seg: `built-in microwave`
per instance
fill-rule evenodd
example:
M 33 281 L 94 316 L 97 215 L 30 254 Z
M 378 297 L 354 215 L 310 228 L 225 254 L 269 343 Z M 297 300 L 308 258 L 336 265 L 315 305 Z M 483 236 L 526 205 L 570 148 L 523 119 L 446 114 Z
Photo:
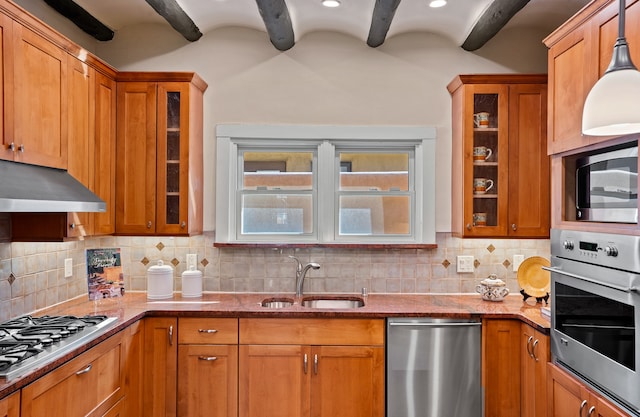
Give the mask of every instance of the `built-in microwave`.
M 588 155 L 577 160 L 576 177 L 576 220 L 586 221 L 632 223 L 638 223 L 638 150 L 637 141 L 632 144 L 608 149 L 601 152 Z

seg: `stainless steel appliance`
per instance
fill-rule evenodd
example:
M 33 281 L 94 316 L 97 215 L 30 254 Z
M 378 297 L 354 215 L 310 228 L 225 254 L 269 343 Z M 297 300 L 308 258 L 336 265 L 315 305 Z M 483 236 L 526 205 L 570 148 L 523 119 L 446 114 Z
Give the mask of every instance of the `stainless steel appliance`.
M 630 145 L 623 145 L 594 153 L 577 160 L 576 177 L 576 219 L 586 221 L 636 223 L 638 219 L 638 171 L 637 167 L 638 157 L 637 141 Z
M 35 369 L 53 360 L 58 358 L 98 336 L 112 324 L 118 318 L 100 315 L 79 317 L 71 316 L 44 316 L 38 317 L 24 316 L 0 323 L 0 378 L 10 379 Z
M 552 229 L 551 234 L 551 327 L 551 351 L 553 361 L 571 371 L 592 387 L 634 415 L 640 415 L 640 325 L 640 236 L 617 235 Z
M 386 385 L 387 417 L 482 417 L 484 408 L 481 381 L 481 324 L 479 320 L 416 318 L 396 318 L 387 320 L 387 381 Z

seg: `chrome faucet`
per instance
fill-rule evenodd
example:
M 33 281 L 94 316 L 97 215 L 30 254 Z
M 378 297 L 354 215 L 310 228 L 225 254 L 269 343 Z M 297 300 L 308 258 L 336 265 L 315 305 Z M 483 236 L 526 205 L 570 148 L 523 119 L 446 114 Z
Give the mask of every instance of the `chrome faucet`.
M 315 270 L 320 269 L 320 264 L 313 262 L 308 263 L 303 267 L 302 263 L 295 257 L 290 255 L 289 258 L 293 259 L 296 263 L 296 296 L 303 296 L 303 286 L 306 274 L 310 268 Z

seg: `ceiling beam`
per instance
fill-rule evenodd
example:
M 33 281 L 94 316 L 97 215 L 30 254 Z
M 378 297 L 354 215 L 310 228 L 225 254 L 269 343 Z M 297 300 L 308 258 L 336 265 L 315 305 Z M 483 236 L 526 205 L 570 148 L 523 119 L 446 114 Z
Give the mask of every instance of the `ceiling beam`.
M 295 42 L 292 24 L 288 9 L 284 0 L 256 0 L 260 14 L 263 20 L 271 42 L 278 50 L 285 51 L 294 46 Z
M 468 51 L 474 51 L 482 47 L 506 25 L 511 18 L 527 4 L 530 0 L 494 0 L 481 16 L 462 45 L 462 48 Z
M 180 6 L 176 0 L 146 0 L 147 3 L 173 27 L 178 32 L 187 40 L 193 42 L 198 40 L 202 35 L 199 29 L 192 20 Z
M 367 45 L 374 48 L 383 44 L 391 24 L 397 8 L 401 0 L 376 0 L 372 17 L 369 35 L 367 41 Z
M 44 0 L 46 4 L 54 9 L 63 16 L 72 21 L 77 26 L 86 33 L 92 36 L 99 41 L 109 41 L 113 39 L 114 35 L 113 31 L 72 0 Z

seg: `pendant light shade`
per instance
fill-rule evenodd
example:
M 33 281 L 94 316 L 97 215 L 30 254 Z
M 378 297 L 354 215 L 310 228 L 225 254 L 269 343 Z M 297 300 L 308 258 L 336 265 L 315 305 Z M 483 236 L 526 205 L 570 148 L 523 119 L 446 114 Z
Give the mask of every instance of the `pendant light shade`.
M 619 18 L 618 38 L 615 45 L 611 62 L 605 73 L 592 88 L 587 97 L 584 105 L 582 123 L 582 134 L 597 136 L 622 135 L 640 133 L 640 73 L 631 61 L 629 50 L 624 34 L 625 8 L 625 0 L 619 0 L 620 7 Z

